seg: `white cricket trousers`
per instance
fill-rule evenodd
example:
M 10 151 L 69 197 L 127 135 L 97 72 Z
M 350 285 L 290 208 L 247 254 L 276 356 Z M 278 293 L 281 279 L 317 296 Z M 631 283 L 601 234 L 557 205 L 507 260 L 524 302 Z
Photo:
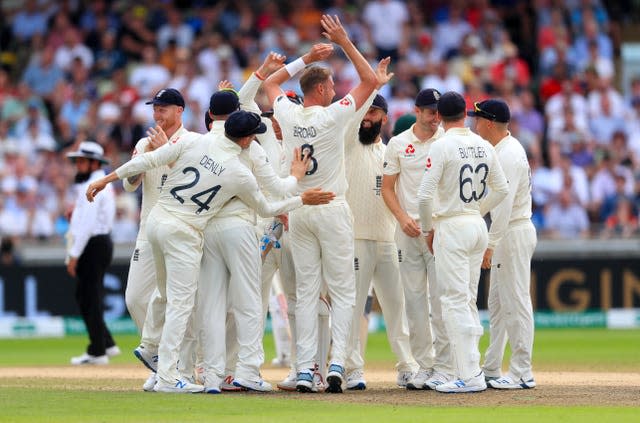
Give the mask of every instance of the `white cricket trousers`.
M 408 237 L 398 225 L 395 236 L 401 281 L 404 292 L 405 306 L 409 330 L 411 350 L 414 358 L 421 369 L 428 370 L 434 368 L 434 338 L 432 330 L 432 321 L 431 304 L 429 300 L 429 286 L 435 278 L 436 269 L 434 257 L 429 251 L 423 237 Z
M 533 378 L 532 369 L 532 352 L 534 336 L 534 326 L 532 305 L 530 296 L 531 262 L 537 241 L 536 231 L 530 219 L 511 223 L 501 242 L 495 248 L 492 260 L 488 306 L 490 322 L 490 344 L 486 352 L 483 368 L 486 376 L 500 377 L 506 342 L 510 343 L 511 355 L 508 374 L 516 380 L 528 380 Z
M 148 216 L 147 231 L 147 237 L 152 248 L 156 268 L 157 284 L 159 296 L 167 301 L 158 352 L 158 377 L 163 383 L 174 384 L 181 376 L 177 368 L 180 350 L 194 307 L 197 284 L 202 256 L 203 240 L 202 233 L 189 225 L 177 219 L 160 207 L 154 207 Z M 145 336 L 143 329 L 143 345 Z
M 290 213 L 290 236 L 292 257 L 294 261 L 296 277 L 296 349 L 297 371 L 315 368 L 318 345 L 318 321 L 319 299 L 323 278 L 326 284 L 331 301 L 331 331 L 333 344 L 330 362 L 343 366 L 346 359 L 347 340 L 349 336 L 355 303 L 355 277 L 353 267 L 354 250 L 353 227 L 353 219 L 350 208 L 344 199 L 335 199 L 330 204 L 319 206 L 304 206 Z
M 417 366 L 411 352 L 408 324 L 405 309 L 404 295 L 400 279 L 397 248 L 395 243 L 360 239 L 356 239 L 354 265 L 356 285 L 356 302 L 350 334 L 345 367 L 348 371 L 364 369 L 364 359 L 361 354 L 360 325 L 370 287 L 372 283 L 379 303 L 383 312 L 389 343 L 398 361 L 396 368 L 400 371 L 415 371 Z
M 153 293 L 157 286 L 155 265 L 150 244 L 146 239 L 141 239 L 138 237 L 130 263 L 125 294 L 125 302 L 130 315 L 141 333 L 144 325 L 148 306 L 151 300 Z
M 450 344 L 456 378 L 467 380 L 480 373 L 478 344 L 483 332 L 476 303 L 482 260 L 488 241 L 487 225 L 479 215 L 461 215 L 437 220 L 435 227 L 434 253 L 442 290 L 441 300 L 443 317 Z
M 262 342 L 263 326 L 260 277 L 261 263 L 259 248 L 254 226 L 240 218 L 212 219 L 205 230 L 204 252 L 198 287 L 198 304 L 196 313 L 203 354 L 203 364 L 207 372 L 212 372 L 221 377 L 225 376 L 226 346 L 225 338 L 227 310 L 232 315 L 235 323 L 238 348 L 237 364 L 234 373 L 234 377 L 255 381 L 260 380 L 259 369 L 265 360 Z

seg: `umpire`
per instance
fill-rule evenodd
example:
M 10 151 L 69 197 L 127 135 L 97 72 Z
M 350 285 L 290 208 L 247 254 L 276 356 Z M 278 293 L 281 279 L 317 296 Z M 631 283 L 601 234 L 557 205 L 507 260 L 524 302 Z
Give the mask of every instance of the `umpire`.
M 103 279 L 106 269 L 110 265 L 113 254 L 113 245 L 110 234 L 115 216 L 115 196 L 112 187 L 107 187 L 104 194 L 93 203 L 89 203 L 85 195 L 88 184 L 106 175 L 101 166 L 109 162 L 104 156 L 103 148 L 97 143 L 92 141 L 85 141 L 80 143 L 78 150 L 68 153 L 67 157 L 75 164 L 76 170 L 75 183 L 76 195 L 67 238 L 67 254 L 66 263 L 68 273 L 73 277 L 77 278 L 76 299 L 90 338 L 90 342 L 85 353 L 70 360 L 72 365 L 95 364 L 108 364 L 110 356 L 118 355 L 120 351 L 116 345 L 105 323 L 103 315 L 104 309 L 103 301 L 104 295 Z

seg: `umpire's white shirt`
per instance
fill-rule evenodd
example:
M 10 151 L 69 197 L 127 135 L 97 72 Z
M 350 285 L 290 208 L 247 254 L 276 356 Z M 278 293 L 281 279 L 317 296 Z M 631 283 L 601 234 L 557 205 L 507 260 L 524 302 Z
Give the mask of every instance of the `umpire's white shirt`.
M 146 223 L 147 217 L 152 207 L 156 204 L 164 183 L 170 170 L 169 165 L 164 165 L 149 170 L 144 173 L 137 184 L 130 184 L 126 177 L 123 181 L 124 190 L 133 193 L 142 182 L 142 201 L 140 215 L 140 225 L 138 235 L 138 240 L 146 240 Z M 191 136 L 196 137 L 200 135 L 194 132 L 190 132 L 181 125 L 179 129 L 169 138 L 169 142 L 177 142 L 186 136 Z M 145 152 L 149 142 L 148 136 L 139 140 L 136 144 L 132 156 L 134 157 Z
M 168 175 L 156 207 L 161 207 L 176 217 L 198 230 L 203 230 L 211 217 L 217 214 L 230 199 L 237 196 L 261 215 L 270 216 L 284 213 L 302 205 L 301 197 L 295 197 L 280 202 L 268 203 L 260 191 L 254 176 L 238 157 L 241 151 L 239 145 L 225 137 L 218 138 L 214 133 L 210 132 L 197 138 L 190 138 L 181 142 L 173 141 L 151 152 L 139 155 L 117 169 L 116 174 L 121 179 L 144 172 L 153 168 L 175 162 Z
M 88 180 L 75 186 L 76 192 L 76 199 L 67 236 L 68 241 L 67 248 L 69 257 L 78 258 L 82 253 L 91 237 L 99 235 L 109 234 L 113 226 L 116 208 L 115 201 L 115 195 L 113 189 L 110 185 L 105 188 L 103 193 L 95 198 L 94 202 L 90 203 L 86 197 L 86 191 L 89 184 L 105 176 L 104 169 L 99 169 L 91 173 Z
M 439 127 L 430 139 L 423 141 L 419 140 L 413 132 L 414 124 L 410 128 L 394 137 L 391 138 L 387 146 L 384 163 L 384 175 L 394 175 L 399 174 L 397 179 L 395 188 L 397 197 L 400 205 L 409 216 L 415 220 L 419 219 L 417 192 L 423 177 L 427 156 L 433 143 L 444 134 L 444 130 Z
M 531 172 L 525 150 L 517 139 L 509 134 L 496 144 L 495 148 L 498 158 L 509 184 L 509 192 L 506 198 L 490 211 L 492 222 L 489 234 L 489 241 L 488 248 L 495 249 L 511 223 L 530 219 L 532 214 L 531 185 Z M 485 214 L 484 206 L 481 202 L 481 213 Z

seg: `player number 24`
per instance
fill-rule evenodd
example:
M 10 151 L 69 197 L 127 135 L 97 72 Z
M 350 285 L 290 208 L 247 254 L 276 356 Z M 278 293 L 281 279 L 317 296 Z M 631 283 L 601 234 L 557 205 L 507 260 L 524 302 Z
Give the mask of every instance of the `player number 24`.
M 196 214 L 200 214 L 204 210 L 210 210 L 209 204 L 217 194 L 221 187 L 221 185 L 217 185 L 192 195 L 190 198 L 192 202 L 200 207 L 196 210 Z M 177 194 L 178 192 L 184 190 L 194 187 L 198 182 L 200 178 L 200 173 L 195 167 L 188 167 L 182 170 L 183 174 L 193 173 L 195 177 L 190 183 L 177 186 L 170 190 L 170 193 L 182 204 L 184 204 L 184 198 Z M 200 200 L 206 196 L 205 201 Z
M 469 203 L 474 200 L 477 201 L 484 197 L 486 190 L 486 179 L 488 175 L 488 167 L 486 163 L 479 163 L 475 169 L 470 164 L 466 164 L 461 167 L 459 177 L 459 191 L 460 199 L 465 203 Z M 474 183 L 474 175 L 480 178 L 479 182 L 482 188 L 479 194 Z

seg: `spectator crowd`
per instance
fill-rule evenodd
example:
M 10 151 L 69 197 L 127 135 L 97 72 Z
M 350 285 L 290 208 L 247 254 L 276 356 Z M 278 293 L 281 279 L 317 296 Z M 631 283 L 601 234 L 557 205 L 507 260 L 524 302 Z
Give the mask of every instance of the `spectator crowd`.
M 128 159 L 136 142 L 153 123 L 151 107 L 144 104 L 161 88 L 172 87 L 180 91 L 188 102 L 183 118 L 186 129 L 205 133 L 203 114 L 220 80 L 229 80 L 237 89 L 271 50 L 295 59 L 321 38 L 320 16 L 325 13 L 339 16 L 357 47 L 372 62 L 389 55 L 395 76 L 381 93 L 388 100 L 389 122 L 384 130 L 387 140 L 397 119 L 412 111 L 415 96 L 422 87 L 464 93 L 468 108 L 489 97 L 502 97 L 512 110 L 511 132 L 524 146 L 531 162 L 535 225 L 541 237 L 565 238 L 637 236 L 640 201 L 640 75 L 622 92 L 615 64 L 620 55 L 622 29 L 632 14 L 630 2 L 603 2 L 599 0 L 466 1 L 410 0 L 330 0 L 140 1 L 27 0 L 1 2 L 0 11 L 0 233 L 4 244 L 24 240 L 61 241 L 67 229 L 72 197 L 73 169 L 64 154 L 83 140 L 95 140 L 103 146 L 113 168 Z M 137 230 L 138 198 L 119 189 L 114 242 L 134 242 Z M 343 96 L 356 83 L 357 73 L 345 57 L 338 55 L 331 58 L 337 96 Z M 261 107 L 270 109 L 263 95 Z

